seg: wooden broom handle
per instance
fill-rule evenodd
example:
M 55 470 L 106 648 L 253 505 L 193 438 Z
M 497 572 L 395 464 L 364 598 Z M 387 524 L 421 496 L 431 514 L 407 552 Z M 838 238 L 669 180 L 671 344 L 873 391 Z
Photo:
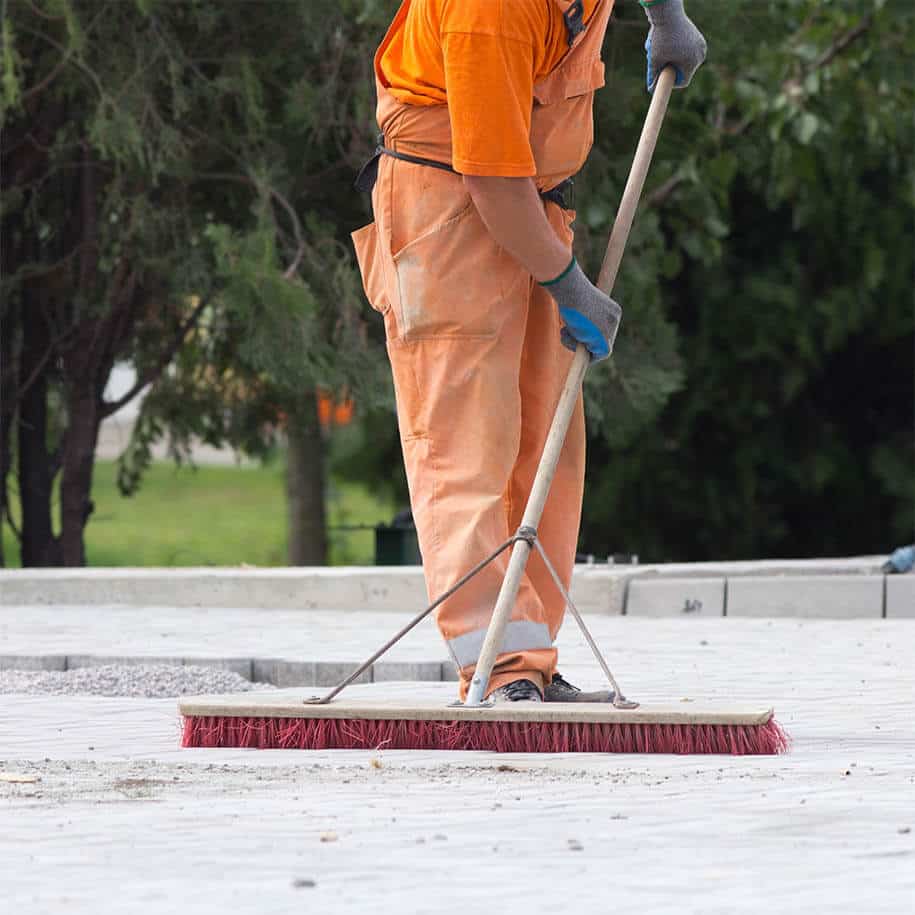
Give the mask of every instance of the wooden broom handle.
M 610 296 L 615 281 L 675 79 L 675 69 L 667 66 L 658 78 L 611 233 L 597 284 L 601 290 Z M 588 350 L 580 343 L 559 399 L 521 524 L 521 531 L 536 532 L 544 509 L 568 428 L 590 360 Z M 501 648 L 506 627 L 509 622 L 532 545 L 522 538 L 515 543 L 469 689 L 465 705 L 480 705 L 484 699 L 492 671 Z
M 666 67 L 658 78 L 611 233 L 597 282 L 597 286 L 607 295 L 611 295 L 647 174 L 676 77 L 674 67 Z

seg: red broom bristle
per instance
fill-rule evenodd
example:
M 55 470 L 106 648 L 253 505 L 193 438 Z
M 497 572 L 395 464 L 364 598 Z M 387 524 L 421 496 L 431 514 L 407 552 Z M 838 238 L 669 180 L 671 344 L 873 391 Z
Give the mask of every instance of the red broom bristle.
M 639 753 L 765 755 L 784 753 L 789 747 L 789 738 L 774 718 L 764 725 L 632 724 L 606 723 L 392 720 L 225 717 L 188 716 L 184 721 L 182 747 L 229 747 L 275 749 L 372 749 L 481 750 L 500 752 L 547 753 Z

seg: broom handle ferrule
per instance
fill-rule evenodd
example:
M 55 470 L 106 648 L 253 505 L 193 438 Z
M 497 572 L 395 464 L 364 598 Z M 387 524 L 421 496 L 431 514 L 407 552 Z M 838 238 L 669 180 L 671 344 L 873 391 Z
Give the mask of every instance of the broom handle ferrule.
M 660 74 L 649 108 L 610 237 L 597 284 L 608 296 L 612 291 L 675 79 L 675 71 L 669 66 Z M 589 362 L 589 355 L 584 346 L 579 345 L 560 397 L 522 521 L 522 528 L 538 528 L 566 434 Z M 518 539 L 513 546 L 507 571 L 501 587 L 465 702 L 468 706 L 479 706 L 485 699 L 489 681 L 503 641 L 505 630 L 510 619 L 532 547 L 525 539 Z

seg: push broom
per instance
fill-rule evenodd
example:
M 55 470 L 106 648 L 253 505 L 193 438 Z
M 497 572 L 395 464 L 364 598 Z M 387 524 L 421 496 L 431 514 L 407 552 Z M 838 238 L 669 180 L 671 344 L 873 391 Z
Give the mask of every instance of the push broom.
M 183 742 L 184 747 L 206 747 L 476 750 L 547 753 L 590 752 L 772 754 L 786 751 L 789 740 L 774 718 L 772 709 L 644 706 L 626 699 L 539 541 L 536 534 L 573 410 L 590 360 L 587 350 L 580 344 L 561 393 L 519 531 L 450 588 L 324 697 L 303 699 L 300 690 L 186 698 L 178 706 L 184 719 Z M 535 548 L 542 557 L 611 686 L 608 701 L 599 703 L 490 703 L 484 697 L 529 557 Z M 363 694 L 346 701 L 335 701 L 337 696 L 432 611 L 509 547 L 510 559 L 465 703 L 448 704 L 436 696 L 397 702 Z M 611 293 L 675 78 L 673 68 L 666 68 L 658 79 L 599 275 L 598 288 Z

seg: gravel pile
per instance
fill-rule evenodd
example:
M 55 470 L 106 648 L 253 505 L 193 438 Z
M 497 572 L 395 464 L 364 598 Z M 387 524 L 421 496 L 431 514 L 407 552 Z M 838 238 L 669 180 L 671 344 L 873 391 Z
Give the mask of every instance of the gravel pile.
M 0 694 L 92 695 L 114 697 L 166 698 L 179 696 L 249 691 L 276 688 L 269 684 L 250 682 L 236 673 L 213 667 L 153 664 L 149 665 L 117 665 L 113 664 L 62 671 L 42 671 L 6 670 L 0 671 Z

